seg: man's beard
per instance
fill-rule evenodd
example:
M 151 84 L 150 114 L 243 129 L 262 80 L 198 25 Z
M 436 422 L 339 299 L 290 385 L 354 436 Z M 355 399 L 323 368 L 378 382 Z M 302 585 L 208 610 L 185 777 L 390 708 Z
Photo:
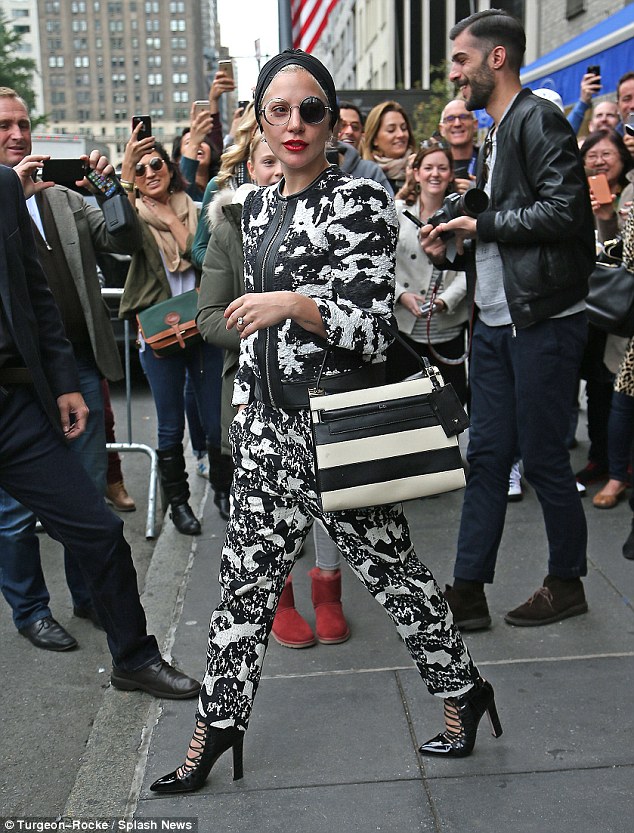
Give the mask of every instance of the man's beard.
M 488 103 L 495 86 L 495 77 L 493 71 L 483 63 L 472 78 L 468 78 L 470 89 L 470 97 L 465 103 L 466 109 L 470 111 L 481 109 L 485 109 Z

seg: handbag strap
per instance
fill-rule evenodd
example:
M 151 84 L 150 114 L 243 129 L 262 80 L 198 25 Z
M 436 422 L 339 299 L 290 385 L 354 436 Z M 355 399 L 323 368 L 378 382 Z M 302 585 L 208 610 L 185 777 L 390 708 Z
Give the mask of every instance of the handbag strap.
M 414 357 L 421 367 L 421 373 L 430 379 L 434 390 L 440 390 L 442 386 L 438 380 L 435 368 L 431 364 L 426 356 L 420 356 L 402 337 L 398 331 L 394 329 L 383 319 L 379 317 L 378 322 L 379 328 L 387 335 L 392 337 L 392 339 L 397 341 Z M 332 345 L 328 345 L 325 349 L 323 358 L 316 382 L 316 389 L 320 389 L 321 380 L 327 359 L 332 349 Z

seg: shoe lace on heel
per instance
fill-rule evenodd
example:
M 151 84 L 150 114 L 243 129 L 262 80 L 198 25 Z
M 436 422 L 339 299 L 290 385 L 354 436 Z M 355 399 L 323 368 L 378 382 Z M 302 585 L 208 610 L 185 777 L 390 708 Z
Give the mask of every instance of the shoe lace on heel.
M 462 741 L 465 737 L 465 731 L 463 723 L 461 719 L 457 701 L 456 698 L 446 698 L 444 701 L 443 710 L 445 726 L 445 731 L 442 733 L 448 741 L 453 743 Z
M 203 755 L 208 734 L 208 725 L 197 719 L 192 739 L 191 737 L 184 764 L 179 767 L 177 771 L 178 778 L 182 779 L 194 772 L 199 766 Z

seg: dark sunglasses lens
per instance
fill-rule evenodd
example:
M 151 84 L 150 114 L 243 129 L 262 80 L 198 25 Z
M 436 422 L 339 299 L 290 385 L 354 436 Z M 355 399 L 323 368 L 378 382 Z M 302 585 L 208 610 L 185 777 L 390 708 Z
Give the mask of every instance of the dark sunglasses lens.
M 154 171 L 159 171 L 163 167 L 164 161 L 161 157 L 154 157 L 148 163 L 150 168 Z M 138 163 L 135 167 L 135 172 L 138 177 L 143 177 L 145 174 L 147 166 L 143 163 Z
M 324 119 L 326 111 L 324 104 L 320 99 L 311 97 L 302 102 L 299 109 L 300 116 L 303 121 L 310 124 L 318 124 Z

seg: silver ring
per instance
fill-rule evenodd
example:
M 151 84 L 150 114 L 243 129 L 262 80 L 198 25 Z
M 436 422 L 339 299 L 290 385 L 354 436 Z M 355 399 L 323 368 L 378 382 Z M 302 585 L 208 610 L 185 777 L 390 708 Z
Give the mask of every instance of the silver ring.
M 238 317 L 237 320 L 237 325 L 242 326 L 244 325 L 244 318 L 242 317 Z

